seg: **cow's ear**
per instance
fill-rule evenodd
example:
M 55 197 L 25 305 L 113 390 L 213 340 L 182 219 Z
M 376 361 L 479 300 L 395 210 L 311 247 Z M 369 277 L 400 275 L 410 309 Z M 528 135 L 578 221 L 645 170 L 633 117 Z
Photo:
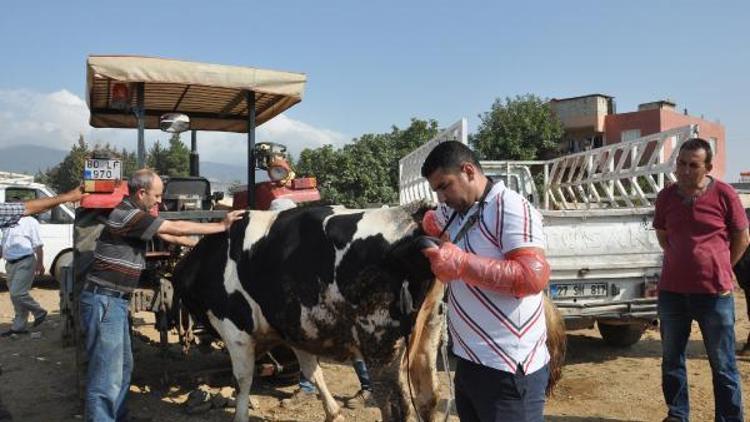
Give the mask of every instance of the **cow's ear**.
M 403 207 L 411 216 L 414 221 L 421 225 L 421 223 L 427 211 L 437 209 L 437 204 L 433 202 L 422 199 L 405 205 Z

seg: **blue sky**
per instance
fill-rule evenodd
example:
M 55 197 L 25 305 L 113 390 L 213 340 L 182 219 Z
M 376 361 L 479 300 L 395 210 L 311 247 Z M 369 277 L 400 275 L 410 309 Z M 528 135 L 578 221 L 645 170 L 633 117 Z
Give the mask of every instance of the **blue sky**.
M 309 2 L 197 1 L 62 2 L 58 1 L 4 2 L 0 20 L 0 128 L 0 147 L 27 141 L 67 149 L 79 131 L 90 139 L 135 145 L 133 134 L 127 131 L 91 132 L 83 103 L 86 55 L 92 54 L 135 54 L 305 72 L 309 77 L 304 101 L 286 113 L 282 122 L 270 123 L 259 139 L 291 143 L 296 149 L 330 142 L 339 145 L 364 133 L 388 131 L 391 125 L 407 126 L 411 117 L 434 118 L 444 127 L 463 117 L 468 117 L 470 130 L 478 126 L 478 114 L 487 110 L 495 98 L 527 93 L 559 98 L 597 92 L 615 96 L 619 112 L 635 110 L 638 103 L 670 98 L 693 114 L 724 123 L 728 141 L 728 179 L 733 180 L 739 171 L 750 167 L 750 84 L 750 2 L 574 1 L 553 2 L 391 1 L 370 2 L 336 1 Z M 212 133 L 201 146 L 202 157 L 238 163 L 238 154 L 226 154 L 243 140 Z M 166 136 L 150 133 L 149 142 Z

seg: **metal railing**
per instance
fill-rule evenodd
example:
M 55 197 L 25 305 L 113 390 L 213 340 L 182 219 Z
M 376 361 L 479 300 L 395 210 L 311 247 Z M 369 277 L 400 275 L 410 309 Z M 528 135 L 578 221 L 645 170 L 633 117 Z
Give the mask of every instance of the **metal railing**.
M 544 161 L 481 161 L 485 172 L 503 179 L 509 187 L 518 190 L 542 209 L 561 210 L 652 208 L 659 191 L 667 184 L 675 181 L 674 171 L 677 155 L 683 142 L 698 135 L 698 125 L 689 125 L 626 141 L 614 143 L 597 148 Z M 429 153 L 439 143 L 451 140 L 467 143 L 466 119 L 462 119 L 399 161 L 400 190 L 399 199 L 401 205 L 420 200 L 437 201 L 437 197 L 420 173 L 422 164 Z M 532 178 L 539 171 L 543 172 L 543 181 L 538 192 Z M 514 178 L 519 179 L 514 188 Z M 538 167 L 530 172 L 531 167 Z
M 624 208 L 653 207 L 658 192 L 665 187 L 666 182 L 675 182 L 674 170 L 676 159 L 680 146 L 688 139 L 697 136 L 698 125 L 689 125 L 627 141 L 606 145 L 602 147 L 549 160 L 545 165 L 545 172 L 548 178 L 544 193 L 546 207 L 560 210 L 602 208 Z

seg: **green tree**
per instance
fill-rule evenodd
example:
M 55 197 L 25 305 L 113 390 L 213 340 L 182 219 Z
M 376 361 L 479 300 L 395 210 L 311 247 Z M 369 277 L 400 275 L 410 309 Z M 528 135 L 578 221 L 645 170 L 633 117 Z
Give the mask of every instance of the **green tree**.
M 169 146 L 166 148 L 157 140 L 155 144 L 148 150 L 146 164 L 147 166 L 154 169 L 159 175 L 176 176 L 185 176 L 189 174 L 189 149 L 181 142 L 179 134 L 173 134 L 169 141 Z
M 340 149 L 335 149 L 330 145 L 314 149 L 303 149 L 296 166 L 297 172 L 302 175 L 316 176 L 323 200 L 352 207 L 363 207 L 375 204 L 398 202 L 398 160 L 418 146 L 435 136 L 438 131 L 436 120 L 412 119 L 409 127 L 403 129 L 393 126 L 390 132 L 378 134 L 365 134 Z
M 482 159 L 497 160 L 531 160 L 548 158 L 556 153 L 563 131 L 562 123 L 552 112 L 548 102 L 532 94 L 527 94 L 513 98 L 496 99 L 489 111 L 479 115 L 480 123 L 477 132 L 469 137 L 470 144 L 478 153 Z
M 46 173 L 47 182 L 54 189 L 59 192 L 64 192 L 69 190 L 80 184 L 82 180 L 85 159 L 90 153 L 89 149 L 82 135 L 80 135 L 77 143 L 71 147 L 71 150 L 61 163 L 48 170 Z
M 147 151 L 146 165 L 153 169 L 160 174 L 166 174 L 168 166 L 167 161 L 167 150 L 163 148 L 159 140 L 157 140 L 155 144 Z
M 71 189 L 81 183 L 85 164 L 85 159 L 94 156 L 100 157 L 115 158 L 121 160 L 122 168 L 122 177 L 126 180 L 137 168 L 135 153 L 122 149 L 118 151 L 109 144 L 100 145 L 98 144 L 91 149 L 81 134 L 76 144 L 72 146 L 70 151 L 61 163 L 44 172 L 36 175 L 35 179 L 52 186 L 57 192 L 63 192 Z
M 122 174 L 123 178 L 128 178 L 138 169 L 137 160 L 137 156 L 135 151 L 128 152 L 124 147 L 117 155 L 122 161 Z
M 190 152 L 188 148 L 180 139 L 180 134 L 174 133 L 169 141 L 169 147 L 167 150 L 167 168 L 165 174 L 172 176 L 187 176 L 189 173 L 189 158 Z

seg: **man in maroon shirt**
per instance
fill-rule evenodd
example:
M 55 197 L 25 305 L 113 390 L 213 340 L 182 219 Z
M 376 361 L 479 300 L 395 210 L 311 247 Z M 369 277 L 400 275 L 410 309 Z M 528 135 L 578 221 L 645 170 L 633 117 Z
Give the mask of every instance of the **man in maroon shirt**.
M 678 182 L 660 191 L 656 201 L 654 223 L 658 240 L 664 251 L 664 260 L 659 287 L 658 310 L 663 351 L 662 370 L 662 388 L 669 411 L 665 422 L 689 420 L 688 384 L 685 363 L 687 342 L 690 334 L 692 321 L 698 322 L 712 371 L 715 399 L 715 421 L 743 421 L 743 411 L 740 376 L 735 361 L 734 299 L 732 294 L 735 283 L 732 267 L 740 258 L 750 242 L 748 231 L 748 220 L 737 194 L 731 186 L 708 175 L 712 168 L 712 153 L 709 143 L 701 138 L 687 140 L 680 148 L 675 173 Z

